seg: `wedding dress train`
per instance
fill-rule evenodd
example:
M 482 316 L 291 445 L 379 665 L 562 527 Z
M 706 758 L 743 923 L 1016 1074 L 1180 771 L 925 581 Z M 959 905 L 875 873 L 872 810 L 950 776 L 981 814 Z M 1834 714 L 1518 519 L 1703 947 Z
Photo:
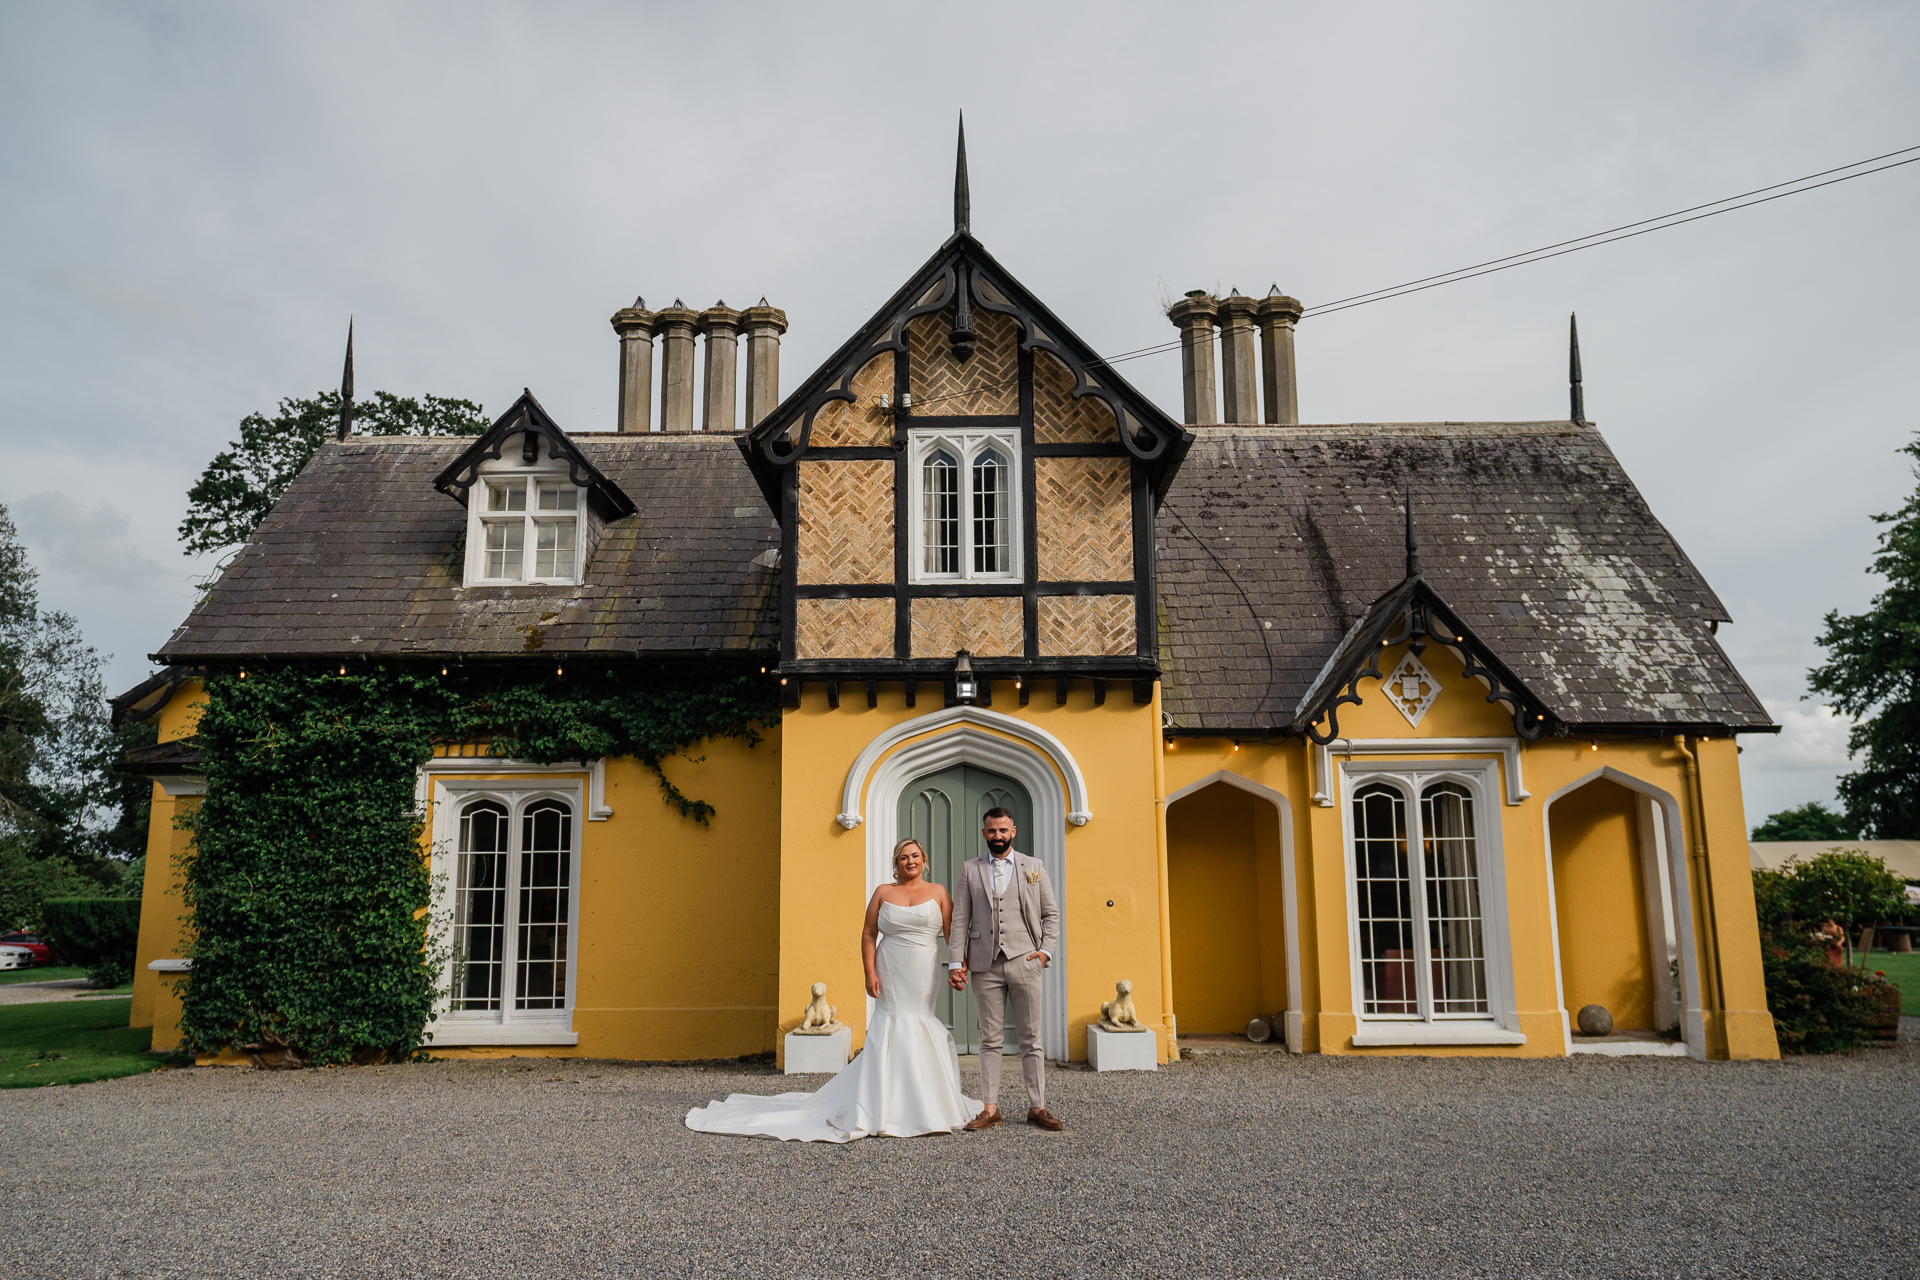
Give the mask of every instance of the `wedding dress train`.
M 939 903 L 931 900 L 910 908 L 883 902 L 878 919 L 881 935 L 875 960 L 881 992 L 862 1052 L 815 1093 L 738 1094 L 689 1112 L 684 1123 L 696 1131 L 808 1141 L 845 1142 L 872 1135 L 903 1137 L 955 1130 L 983 1110 L 983 1104 L 962 1094 L 954 1039 L 934 1013 L 938 983 L 945 978 L 936 947 L 943 923 Z

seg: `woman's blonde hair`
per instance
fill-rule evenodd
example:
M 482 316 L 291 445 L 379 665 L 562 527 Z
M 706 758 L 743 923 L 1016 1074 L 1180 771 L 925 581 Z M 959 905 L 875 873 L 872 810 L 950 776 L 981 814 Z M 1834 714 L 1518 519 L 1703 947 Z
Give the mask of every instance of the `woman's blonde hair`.
M 899 862 L 903 850 L 909 846 L 917 847 L 921 852 L 923 863 L 923 879 L 929 859 L 924 843 L 913 837 L 907 837 L 898 841 L 894 847 L 891 860 L 894 883 L 900 883 Z

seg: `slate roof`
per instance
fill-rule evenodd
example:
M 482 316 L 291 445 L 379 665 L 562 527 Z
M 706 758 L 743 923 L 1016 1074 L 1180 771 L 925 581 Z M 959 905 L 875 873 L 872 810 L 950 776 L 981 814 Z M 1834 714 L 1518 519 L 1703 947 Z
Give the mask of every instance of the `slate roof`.
M 247 658 L 391 654 L 673 653 L 776 648 L 775 574 L 770 564 L 780 533 L 730 435 L 572 433 L 577 448 L 638 505 L 638 515 L 609 524 L 578 587 L 461 587 L 466 508 L 434 488 L 434 476 L 474 443 L 466 438 L 362 437 L 324 444 L 198 607 L 153 658 L 164 663 L 207 663 Z
M 1560 720 L 1572 726 L 1770 727 L 1769 717 L 1711 634 L 1710 623 L 1731 621 L 1724 606 L 1649 508 L 1595 428 L 1562 422 L 1201 427 L 1157 521 L 1164 708 L 1176 728 L 1272 729 L 1284 726 L 1353 621 L 1405 577 L 1403 496 L 1412 492 L 1424 579 Z

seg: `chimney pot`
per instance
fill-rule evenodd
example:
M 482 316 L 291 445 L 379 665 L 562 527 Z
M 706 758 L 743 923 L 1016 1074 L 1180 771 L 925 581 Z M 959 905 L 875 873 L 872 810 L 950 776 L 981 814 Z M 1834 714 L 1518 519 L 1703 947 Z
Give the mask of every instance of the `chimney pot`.
M 1191 291 L 1168 311 L 1169 320 L 1181 330 L 1181 343 L 1185 422 L 1194 425 L 1210 425 L 1217 422 L 1213 333 L 1217 320 L 1218 303 L 1203 291 Z
M 1261 337 L 1264 376 L 1265 422 L 1274 425 L 1298 425 L 1299 419 L 1293 330 L 1303 311 L 1302 303 L 1280 292 L 1276 284 L 1256 308 Z
M 706 339 L 706 379 L 702 431 L 735 431 L 738 345 L 742 312 L 729 308 L 721 301 L 700 314 L 700 328 Z
M 779 353 L 781 336 L 788 328 L 787 316 L 783 310 L 768 305 L 764 295 L 759 304 L 742 312 L 742 322 L 747 338 L 746 411 L 742 427 L 748 430 L 757 425 L 779 404 Z
M 661 429 L 667 431 L 692 431 L 694 424 L 695 381 L 694 376 L 696 334 L 700 323 L 700 313 L 686 307 L 676 298 L 675 306 L 661 309 L 656 316 L 662 349 L 662 360 L 660 408 Z
M 636 297 L 634 306 L 619 310 L 611 317 L 611 323 L 620 340 L 620 371 L 617 431 L 625 432 L 647 432 L 650 428 L 653 362 L 653 339 L 657 324 L 657 314 L 644 309 L 644 297 Z
M 1251 424 L 1258 421 L 1255 321 L 1256 305 L 1254 300 L 1240 294 L 1236 288 L 1229 297 L 1218 302 L 1223 420 L 1227 424 Z

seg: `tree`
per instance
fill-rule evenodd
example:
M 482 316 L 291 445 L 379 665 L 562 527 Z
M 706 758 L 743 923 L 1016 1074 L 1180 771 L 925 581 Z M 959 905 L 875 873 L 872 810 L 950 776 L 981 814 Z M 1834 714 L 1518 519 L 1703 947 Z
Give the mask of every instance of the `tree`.
M 1797 841 L 1804 842 L 1859 839 L 1857 827 L 1842 814 L 1835 812 L 1820 802 L 1816 801 L 1773 814 L 1750 832 L 1753 841 Z
M 324 391 L 312 398 L 283 398 L 273 419 L 254 412 L 240 421 L 240 438 L 215 456 L 188 492 L 189 508 L 179 530 L 186 554 L 215 551 L 243 544 L 324 441 L 332 436 L 340 420 L 339 392 Z M 481 405 L 470 401 L 427 395 L 420 400 L 378 391 L 368 400 L 355 402 L 354 432 L 365 435 L 476 436 L 490 427 Z
M 1840 778 L 1838 790 L 1849 821 L 1866 838 L 1920 838 L 1920 491 L 1919 487 L 1899 511 L 1871 517 L 1884 526 L 1870 571 L 1883 577 L 1887 584 L 1866 613 L 1845 617 L 1829 611 L 1819 643 L 1829 654 L 1828 662 L 1809 671 L 1809 688 L 1830 698 L 1838 711 L 1861 718 L 1849 735 L 1849 756 L 1862 756 L 1861 768 Z M 1900 450 L 1920 463 L 1920 435 Z

